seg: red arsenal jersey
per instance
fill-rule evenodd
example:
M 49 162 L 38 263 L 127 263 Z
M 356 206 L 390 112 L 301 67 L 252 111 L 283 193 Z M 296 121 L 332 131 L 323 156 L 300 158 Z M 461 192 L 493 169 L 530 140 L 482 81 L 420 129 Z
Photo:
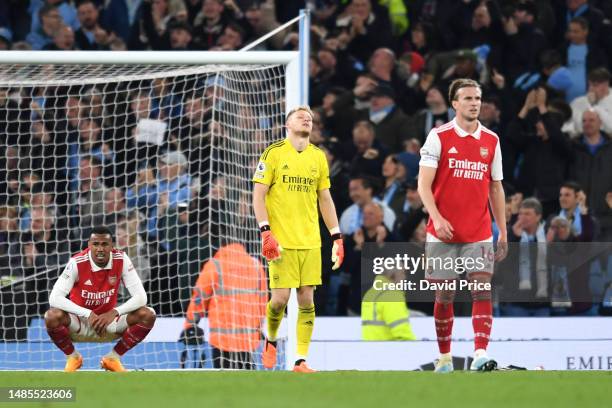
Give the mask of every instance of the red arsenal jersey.
M 97 316 L 111 310 L 116 306 L 119 286 L 122 278 L 123 264 L 123 252 L 119 250 L 113 250 L 111 254 L 111 259 L 106 267 L 102 268 L 92 265 L 94 263 L 90 259 L 89 248 L 73 256 L 77 266 L 78 272 L 78 278 L 70 292 L 70 300 L 80 306 L 92 310 Z
M 489 187 L 491 180 L 502 180 L 501 155 L 498 136 L 493 132 L 478 124 L 478 128 L 472 135 L 459 128 L 454 120 L 431 131 L 421 151 L 421 166 L 438 168 L 432 186 L 432 190 L 436 205 L 440 213 L 454 228 L 452 243 L 468 243 L 482 241 L 492 237 L 491 220 L 488 204 Z M 431 218 L 427 226 L 427 232 L 437 238 Z

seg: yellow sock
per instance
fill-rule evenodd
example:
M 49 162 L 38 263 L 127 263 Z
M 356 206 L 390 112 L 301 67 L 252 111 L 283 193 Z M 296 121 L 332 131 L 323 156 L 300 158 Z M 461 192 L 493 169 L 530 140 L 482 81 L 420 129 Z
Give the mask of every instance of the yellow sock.
M 267 339 L 270 341 L 276 341 L 279 327 L 281 323 L 284 313 L 286 307 L 282 307 L 278 312 L 273 311 L 271 307 L 271 301 L 269 301 L 266 308 L 267 326 Z
M 297 333 L 297 359 L 305 359 L 308 354 L 308 351 L 314 326 L 315 314 L 315 305 L 303 308 L 301 307 L 298 308 Z

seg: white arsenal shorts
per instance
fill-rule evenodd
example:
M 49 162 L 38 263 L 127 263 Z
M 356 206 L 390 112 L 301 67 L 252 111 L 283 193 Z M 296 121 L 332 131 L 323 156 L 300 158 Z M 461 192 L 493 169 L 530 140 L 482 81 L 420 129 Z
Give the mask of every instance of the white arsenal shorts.
M 99 336 L 91 326 L 87 318 L 78 316 L 69 312 L 70 320 L 69 332 L 72 340 L 76 342 L 109 342 L 119 338 L 128 327 L 127 320 L 127 314 L 116 317 L 106 328 L 106 332 L 103 336 Z
M 428 232 L 425 247 L 426 266 L 425 273 L 425 279 L 434 281 L 441 280 L 451 280 L 456 279 L 464 273 L 468 276 L 478 273 L 483 273 L 492 274 L 494 265 L 494 249 L 492 237 L 482 241 L 474 243 L 447 243 L 440 240 Z

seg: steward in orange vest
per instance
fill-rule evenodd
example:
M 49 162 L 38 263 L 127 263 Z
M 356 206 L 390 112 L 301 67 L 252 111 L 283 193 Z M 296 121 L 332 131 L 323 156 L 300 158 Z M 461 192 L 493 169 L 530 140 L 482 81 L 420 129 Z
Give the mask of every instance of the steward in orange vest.
M 215 368 L 255 369 L 251 353 L 261 345 L 261 329 L 268 297 L 266 277 L 262 264 L 248 253 L 243 245 L 238 243 L 231 243 L 219 249 L 215 255 L 204 264 L 197 280 L 187 312 L 185 326 L 186 330 L 196 325 L 207 312 L 210 333 L 209 342 L 213 350 L 213 364 Z

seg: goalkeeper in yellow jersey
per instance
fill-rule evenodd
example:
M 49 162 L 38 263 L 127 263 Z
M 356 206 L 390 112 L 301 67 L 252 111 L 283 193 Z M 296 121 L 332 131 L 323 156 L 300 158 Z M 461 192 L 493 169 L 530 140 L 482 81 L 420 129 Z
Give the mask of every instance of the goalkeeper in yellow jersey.
M 266 307 L 267 331 L 263 355 L 263 363 L 266 368 L 272 368 L 276 363 L 276 347 L 277 334 L 292 288 L 296 288 L 298 305 L 297 334 L 297 354 L 293 372 L 314 372 L 305 364 L 314 325 L 315 311 L 313 299 L 314 287 L 321 284 L 321 244 L 318 217 L 317 201 L 324 221 L 332 237 L 333 244 L 332 255 L 333 269 L 337 269 L 343 261 L 344 249 L 335 208 L 330 192 L 329 170 L 324 153 L 309 141 L 313 123 L 313 114 L 308 106 L 300 106 L 288 112 L 286 120 L 287 138 L 271 145 L 262 154 L 254 175 L 253 208 L 261 231 L 263 256 L 268 260 L 271 298 Z

